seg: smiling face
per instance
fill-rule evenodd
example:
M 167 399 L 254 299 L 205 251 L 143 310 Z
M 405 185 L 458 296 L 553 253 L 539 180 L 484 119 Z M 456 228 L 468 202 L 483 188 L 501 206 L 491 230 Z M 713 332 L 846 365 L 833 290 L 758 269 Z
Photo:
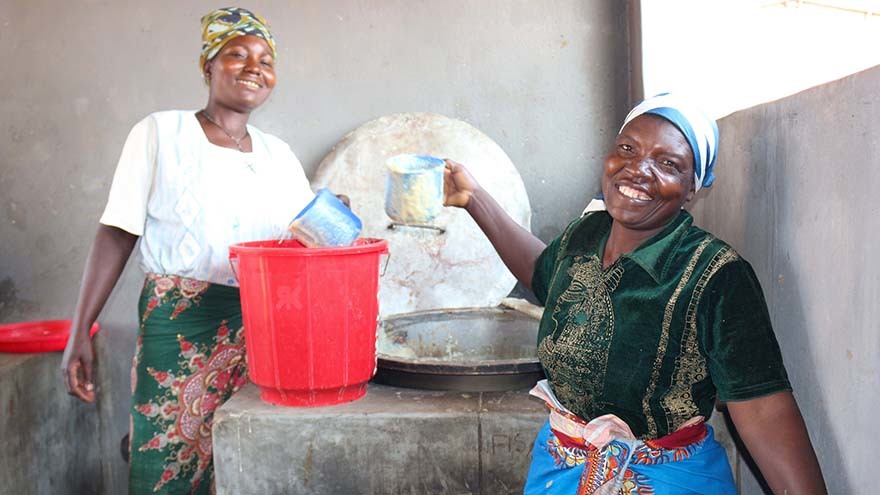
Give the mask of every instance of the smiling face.
M 684 204 L 692 199 L 694 192 L 694 162 L 693 153 L 683 134 L 668 120 L 652 114 L 643 114 L 630 121 L 617 136 L 613 147 L 604 164 L 602 186 L 606 207 L 615 222 L 625 229 L 639 231 L 643 235 L 649 235 L 660 230 L 676 217 Z
M 212 59 L 205 64 L 205 74 L 210 86 L 210 100 L 218 104 L 239 112 L 247 113 L 258 107 L 267 99 L 275 85 L 274 57 L 269 46 L 262 38 L 252 35 L 246 35 L 231 39 Z

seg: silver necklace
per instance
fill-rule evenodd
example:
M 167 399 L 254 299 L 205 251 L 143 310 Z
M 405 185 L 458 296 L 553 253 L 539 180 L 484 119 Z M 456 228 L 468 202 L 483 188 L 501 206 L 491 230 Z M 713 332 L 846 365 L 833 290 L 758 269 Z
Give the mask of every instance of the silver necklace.
M 213 118 L 203 108 L 200 112 L 205 119 L 207 120 L 223 132 L 229 139 L 233 141 L 236 146 L 241 153 L 246 153 L 241 145 L 241 141 L 248 137 L 249 134 L 246 128 L 244 134 L 241 138 L 236 138 L 230 133 Z M 255 172 L 253 165 L 248 161 L 246 164 L 248 168 L 251 172 Z

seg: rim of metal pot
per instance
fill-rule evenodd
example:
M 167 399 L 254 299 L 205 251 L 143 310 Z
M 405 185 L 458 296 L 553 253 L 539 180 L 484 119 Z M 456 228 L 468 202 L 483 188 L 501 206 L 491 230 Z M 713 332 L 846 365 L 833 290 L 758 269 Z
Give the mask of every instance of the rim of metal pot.
M 421 358 L 414 360 L 398 359 L 377 352 L 377 366 L 383 369 L 432 375 L 462 375 L 466 376 L 487 375 L 523 374 L 540 372 L 542 369 L 537 357 L 530 358 L 503 359 L 487 361 L 477 364 L 462 364 L 439 359 Z M 393 320 L 439 315 L 451 315 L 481 312 L 492 314 L 507 314 L 519 317 L 528 317 L 517 311 L 509 308 L 499 307 L 469 307 L 434 309 L 405 313 L 387 315 L 382 318 L 387 324 L 393 324 Z

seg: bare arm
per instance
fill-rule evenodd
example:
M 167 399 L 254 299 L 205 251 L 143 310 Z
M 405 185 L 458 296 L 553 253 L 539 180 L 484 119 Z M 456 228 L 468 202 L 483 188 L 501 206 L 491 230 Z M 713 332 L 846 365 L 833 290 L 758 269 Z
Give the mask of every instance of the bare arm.
M 791 392 L 780 392 L 771 395 L 754 399 L 727 403 L 727 408 L 739 434 L 772 490 L 776 494 L 826 494 L 827 492 L 819 464 L 808 435 L 802 416 Z
M 69 393 L 86 402 L 93 402 L 95 398 L 93 375 L 94 369 L 94 352 L 89 334 L 89 330 L 104 306 L 121 274 L 137 240 L 138 236 L 117 228 L 100 224 L 86 263 L 76 306 L 72 322 L 70 335 L 62 360 L 62 372 Z
M 447 159 L 444 180 L 444 205 L 465 208 L 489 240 L 507 267 L 522 285 L 531 289 L 531 284 L 536 260 L 546 246 L 542 241 L 514 221 L 486 191 L 482 189 L 462 165 Z

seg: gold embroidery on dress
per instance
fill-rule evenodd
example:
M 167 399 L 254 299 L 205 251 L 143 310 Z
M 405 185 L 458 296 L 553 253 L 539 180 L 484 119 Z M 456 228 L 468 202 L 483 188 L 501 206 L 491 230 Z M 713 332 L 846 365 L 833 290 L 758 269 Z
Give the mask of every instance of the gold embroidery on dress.
M 689 261 L 675 289 L 667 302 L 664 312 L 661 333 L 650 380 L 642 401 L 642 405 L 648 428 L 646 438 L 657 438 L 657 425 L 650 408 L 650 400 L 655 392 L 659 379 L 662 363 L 667 351 L 671 323 L 676 303 L 682 291 L 692 275 L 698 260 L 702 253 L 715 238 L 708 234 L 699 245 Z
M 698 306 L 707 285 L 709 281 L 721 267 L 732 261 L 738 259 L 738 254 L 727 246 L 713 256 L 697 282 L 691 296 L 685 318 L 685 326 L 681 341 L 681 353 L 676 359 L 671 387 L 660 400 L 666 416 L 670 431 L 675 429 L 700 413 L 693 396 L 693 385 L 705 379 L 708 374 L 706 359 L 700 351 L 698 341 L 697 316 Z
M 613 338 L 614 318 L 611 295 L 622 275 L 624 269 L 619 263 L 607 272 L 603 272 L 598 257 L 593 255 L 588 257 L 576 256 L 567 271 L 570 281 L 567 288 L 558 298 L 552 312 L 553 330 L 539 345 L 538 354 L 542 363 L 552 377 L 551 384 L 558 399 L 568 408 L 581 414 L 591 412 L 594 399 L 603 393 L 609 350 Z

